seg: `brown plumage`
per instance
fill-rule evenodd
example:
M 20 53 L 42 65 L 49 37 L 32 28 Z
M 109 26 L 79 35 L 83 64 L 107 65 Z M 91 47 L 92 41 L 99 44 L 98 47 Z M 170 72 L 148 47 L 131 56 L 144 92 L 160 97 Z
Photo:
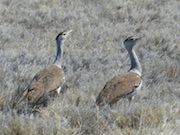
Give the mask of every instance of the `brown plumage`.
M 96 101 L 97 105 L 102 106 L 107 103 L 111 105 L 116 102 L 120 100 L 119 99 L 127 97 L 130 98 L 135 94 L 134 91 L 142 82 L 141 77 L 136 73 L 130 72 L 128 72 L 122 75 L 117 76 L 113 78 L 109 81 L 106 84 L 103 89 L 98 96 Z
M 42 70 L 35 75 L 32 81 L 28 91 L 27 97 L 29 102 L 35 102 L 45 94 L 46 94 L 52 91 L 56 90 L 61 87 L 64 81 L 65 77 L 64 71 L 62 69 L 55 65 L 53 65 L 49 67 Z
M 141 72 L 141 66 L 139 62 L 138 58 L 133 48 L 136 43 L 140 38 L 132 37 L 128 37 L 124 42 L 124 44 L 129 54 L 131 61 L 131 67 L 129 71 L 130 72 L 124 73 L 126 74 L 116 76 L 107 82 L 102 90 L 98 96 L 96 100 L 96 104 L 99 106 L 102 106 L 106 104 L 110 104 L 111 105 L 115 103 L 120 99 L 126 97 L 130 99 L 141 86 L 142 85 Z

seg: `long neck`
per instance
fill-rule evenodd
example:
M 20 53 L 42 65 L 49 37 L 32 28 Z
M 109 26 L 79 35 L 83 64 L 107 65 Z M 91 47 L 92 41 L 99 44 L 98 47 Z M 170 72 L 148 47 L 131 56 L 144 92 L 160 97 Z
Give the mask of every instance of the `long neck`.
M 61 66 L 63 57 L 63 41 L 59 38 L 56 39 L 57 45 L 57 53 L 55 59 L 54 64 Z
M 132 50 L 128 50 L 128 51 L 130 58 L 131 62 L 131 66 L 130 71 L 135 71 L 136 72 L 141 76 L 142 71 L 140 63 L 138 58 L 134 50 L 135 49 L 130 49 Z

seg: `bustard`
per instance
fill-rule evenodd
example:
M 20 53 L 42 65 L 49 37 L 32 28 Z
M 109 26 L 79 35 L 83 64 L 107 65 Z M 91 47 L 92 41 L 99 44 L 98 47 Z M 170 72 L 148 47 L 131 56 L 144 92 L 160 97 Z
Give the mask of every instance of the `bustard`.
M 73 30 L 68 30 L 70 31 L 65 31 L 58 34 L 56 38 L 57 48 L 57 52 L 54 63 L 49 67 L 45 68 L 37 73 L 32 80 L 32 81 L 28 88 L 27 98 L 29 103 L 34 103 L 40 99 L 44 95 L 51 92 L 53 93 L 54 92 L 58 94 L 59 94 L 62 86 L 65 80 L 65 75 L 63 70 L 61 66 L 62 62 L 63 50 L 63 45 L 65 40 L 72 31 Z
M 141 75 L 142 71 L 140 63 L 136 54 L 133 48 L 138 40 L 142 38 L 143 37 L 136 37 L 130 36 L 132 37 L 128 37 L 124 42 L 125 47 L 127 50 L 130 57 L 131 63 L 131 67 L 129 71 L 128 72 L 121 75 L 116 76 L 107 82 L 102 90 L 98 96 L 96 100 L 96 102 L 98 106 L 102 106 L 106 104 L 110 104 L 111 105 L 115 103 L 121 99 L 126 97 L 130 99 L 132 98 L 132 97 L 135 93 L 141 87 L 142 83 Z

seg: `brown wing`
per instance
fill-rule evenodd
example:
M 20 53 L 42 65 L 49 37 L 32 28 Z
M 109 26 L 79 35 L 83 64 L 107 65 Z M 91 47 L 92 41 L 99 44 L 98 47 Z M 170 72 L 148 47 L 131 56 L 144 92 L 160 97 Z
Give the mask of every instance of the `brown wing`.
M 50 92 L 51 91 L 55 90 L 59 87 L 60 87 L 63 81 L 64 77 L 64 73 L 62 69 L 55 65 L 52 66 L 47 68 L 46 68 L 37 73 L 34 77 L 29 87 L 27 97 L 30 100 L 28 101 L 33 101 L 37 100 L 46 93 Z
M 129 94 L 133 92 L 135 88 L 136 87 L 142 82 L 141 77 L 137 74 L 133 72 L 129 72 L 122 75 L 120 75 L 113 78 L 109 81 L 106 84 L 103 89 L 100 93 L 96 100 L 97 105 L 101 106 L 107 103 L 112 104 L 117 102 L 120 98 L 124 97 Z

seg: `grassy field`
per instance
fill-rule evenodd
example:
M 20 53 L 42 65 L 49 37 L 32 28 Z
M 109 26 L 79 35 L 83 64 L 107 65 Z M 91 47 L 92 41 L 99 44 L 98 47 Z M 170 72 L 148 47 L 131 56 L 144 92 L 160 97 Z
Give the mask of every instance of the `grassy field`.
M 32 0 L 28 1 L 20 0 L 1 0 L 0 3 L 0 135 L 180 135 L 180 32 L 180 4 L 178 0 L 111 0 L 78 0 L 74 1 L 70 0 Z M 37 115 L 23 113 L 19 114 L 14 106 L 17 102 L 21 93 L 30 82 L 36 72 L 45 67 L 52 64 L 56 53 L 56 45 L 55 38 L 60 31 L 73 29 L 73 31 L 66 41 L 64 48 L 64 65 L 66 76 L 66 82 L 63 88 L 63 93 L 58 97 L 49 103 L 46 108 L 40 108 Z M 98 94 L 104 86 L 106 82 L 114 76 L 128 71 L 130 64 L 130 60 L 123 44 L 123 39 L 133 35 L 143 35 L 144 37 L 138 44 L 135 49 L 142 65 L 143 75 L 143 85 L 141 90 L 130 103 L 125 99 L 119 102 L 111 108 L 107 106 L 101 109 L 96 106 L 95 101 Z M 27 109 L 26 105 L 20 109 Z

